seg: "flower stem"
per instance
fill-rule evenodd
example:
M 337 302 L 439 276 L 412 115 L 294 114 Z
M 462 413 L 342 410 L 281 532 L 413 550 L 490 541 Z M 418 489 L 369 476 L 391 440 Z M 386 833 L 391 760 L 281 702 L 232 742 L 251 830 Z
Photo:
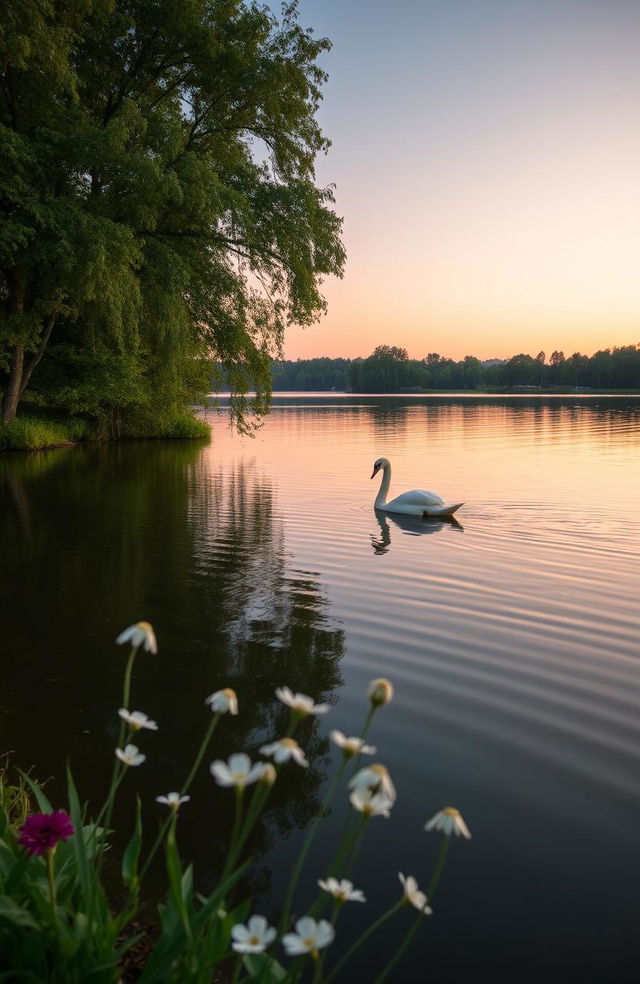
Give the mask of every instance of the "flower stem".
M 364 743 L 368 734 L 377 706 L 371 705 L 368 712 L 362 729 L 361 738 L 362 742 Z M 360 749 L 353 758 L 353 763 L 352 774 L 355 774 L 358 768 L 362 756 L 362 752 Z
M 54 861 L 55 847 L 45 849 L 45 857 L 50 896 L 51 903 L 54 921 L 57 919 L 57 912 L 56 907 L 57 903 L 55 882 Z
M 330 920 L 331 925 L 335 928 L 339 916 L 341 911 L 344 906 L 344 902 L 336 899 Z M 322 971 L 328 952 L 326 948 L 320 957 L 319 964 L 319 970 Z
M 321 803 L 317 813 L 310 825 L 302 847 L 298 856 L 288 885 L 280 923 L 280 933 L 284 931 L 288 920 L 293 896 L 299 880 L 303 865 L 319 824 L 325 815 L 328 806 L 335 792 L 337 785 L 343 774 L 348 760 L 344 760 L 334 777 Z
M 105 825 L 105 831 L 109 828 L 111 817 L 115 792 L 123 773 L 120 774 L 120 780 L 118 780 L 118 770 L 119 762 L 117 757 L 114 762 L 111 781 L 106 800 L 96 819 L 96 827 L 100 824 L 102 818 L 106 816 Z M 132 647 L 129 653 L 124 675 L 122 705 L 123 708 L 129 710 L 132 671 L 138 647 Z M 126 722 L 121 718 L 118 737 L 117 747 L 122 748 L 126 732 Z
M 313 957 L 315 965 L 314 973 L 312 981 L 312 984 L 317 984 L 321 981 L 322 965 L 322 961 L 317 953 Z
M 439 852 L 427 893 L 430 901 L 433 899 L 446 860 L 450 837 L 446 834 L 443 834 Z
M 385 980 L 402 957 L 425 918 L 423 913 L 419 912 L 416 917 L 412 926 L 408 933 L 407 933 L 403 942 L 382 972 L 375 980 L 374 984 L 381 984 Z
M 362 843 L 363 837 L 367 823 L 370 818 L 367 814 L 362 813 L 359 827 L 349 847 L 350 854 L 348 854 L 346 859 L 345 874 L 349 876 L 354 866 Z
M 342 868 L 340 874 L 348 876 L 355 862 L 359 848 L 369 817 L 363 813 L 360 817 L 360 824 L 354 833 L 351 829 L 352 822 L 345 824 L 342 839 L 329 869 L 331 875 L 335 876 L 339 868 Z M 316 897 L 309 911 L 311 915 L 315 917 L 323 911 L 328 901 L 322 891 Z M 354 820 L 350 816 L 349 821 Z
M 335 875 L 340 865 L 344 858 L 344 854 L 350 845 L 350 833 L 354 818 L 352 813 L 350 812 L 345 823 L 342 837 L 340 843 L 340 847 L 333 860 L 329 868 L 329 875 Z M 362 730 L 361 737 L 362 742 L 364 743 L 368 734 L 377 707 L 374 705 L 370 705 Z M 351 762 L 351 777 L 353 777 L 357 771 L 362 757 L 361 749 L 352 759 L 347 761 Z
M 133 667 L 138 646 L 131 648 L 126 667 L 124 676 L 123 697 L 122 707 L 127 710 L 130 710 L 129 704 L 130 700 L 131 680 Z M 122 720 L 120 728 L 119 743 L 121 744 L 124 737 L 125 721 Z
M 99 812 L 95 822 L 95 827 L 99 826 L 106 813 L 107 819 L 104 829 L 108 828 L 111 818 L 111 811 L 118 775 L 119 760 L 115 758 L 110 785 L 105 802 Z M 131 681 L 133 666 L 138 647 L 132 647 L 129 653 L 124 676 L 123 688 L 122 707 L 129 710 L 128 704 L 130 699 Z M 117 747 L 123 747 L 126 730 L 126 722 L 121 718 L 118 737 Z
M 102 828 L 103 832 L 99 842 L 96 860 L 96 886 L 99 882 L 106 845 L 106 842 L 110 827 L 116 793 L 127 771 L 127 765 L 121 764 L 116 758 L 116 762 L 107 799 L 94 825 L 94 830 L 97 837 L 98 831 L 104 814 L 104 823 Z
M 199 747 L 191 769 L 180 791 L 181 796 L 186 794 L 192 783 L 216 728 L 220 715 L 220 711 L 213 716 L 209 724 L 202 741 Z M 141 870 L 140 879 L 144 877 L 165 836 L 172 819 L 172 812 L 171 810 L 161 827 L 161 828 Z
M 365 931 L 360 937 L 349 949 L 335 965 L 326 979 L 326 984 L 333 980 L 339 971 L 372 934 L 376 931 L 401 908 L 405 905 L 405 899 L 403 898 L 387 910 L 372 924 Z
M 424 917 L 420 912 L 413 925 L 407 934 L 401 945 L 383 971 L 375 980 L 374 984 L 381 984 L 385 980 L 402 957 L 420 927 L 421 921 Z M 430 903 L 433 899 L 446 859 L 450 838 L 448 834 L 443 834 L 439 852 L 427 893 Z
M 238 954 L 235 963 L 233 973 L 230 984 L 237 984 L 242 966 L 243 962 L 242 954 Z
M 180 792 L 180 795 L 185 795 L 190 787 L 192 783 L 196 773 L 199 768 L 207 748 L 216 728 L 221 712 L 217 712 L 213 717 L 209 725 L 196 755 L 194 762 L 186 780 Z
M 238 841 L 241 828 L 242 813 L 244 786 L 237 786 L 235 789 L 235 814 L 229 850 L 229 854 L 233 854 L 234 850 Z

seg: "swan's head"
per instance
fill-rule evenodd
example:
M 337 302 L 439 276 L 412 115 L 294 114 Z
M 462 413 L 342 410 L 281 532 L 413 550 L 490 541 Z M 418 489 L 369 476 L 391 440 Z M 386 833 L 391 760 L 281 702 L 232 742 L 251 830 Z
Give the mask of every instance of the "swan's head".
M 390 467 L 389 461 L 385 458 L 379 458 L 374 462 L 372 474 L 370 479 L 373 479 L 380 469 Z

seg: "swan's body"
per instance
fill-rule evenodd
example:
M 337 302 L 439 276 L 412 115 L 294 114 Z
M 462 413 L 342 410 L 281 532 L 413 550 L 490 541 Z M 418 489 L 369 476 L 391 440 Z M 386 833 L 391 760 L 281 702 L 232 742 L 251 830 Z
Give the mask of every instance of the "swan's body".
M 424 516 L 445 517 L 452 516 L 460 507 L 463 503 L 447 505 L 441 497 L 433 492 L 425 490 L 413 490 L 403 493 L 390 501 L 386 502 L 391 476 L 391 467 L 389 461 L 385 458 L 380 458 L 374 464 L 372 478 L 376 475 L 379 470 L 383 469 L 383 478 L 374 504 L 375 508 L 386 512 L 414 516 Z

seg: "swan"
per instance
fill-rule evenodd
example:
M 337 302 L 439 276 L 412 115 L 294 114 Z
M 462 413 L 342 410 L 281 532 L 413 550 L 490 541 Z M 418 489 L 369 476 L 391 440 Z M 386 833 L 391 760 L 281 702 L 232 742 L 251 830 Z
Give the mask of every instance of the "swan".
M 387 502 L 386 498 L 389 488 L 391 476 L 391 465 L 387 458 L 379 458 L 374 464 L 371 479 L 382 469 L 383 477 L 374 505 L 376 509 L 392 513 L 417 516 L 426 516 L 449 517 L 459 509 L 463 503 L 447 505 L 440 496 L 430 491 L 420 490 L 414 490 L 406 492 Z

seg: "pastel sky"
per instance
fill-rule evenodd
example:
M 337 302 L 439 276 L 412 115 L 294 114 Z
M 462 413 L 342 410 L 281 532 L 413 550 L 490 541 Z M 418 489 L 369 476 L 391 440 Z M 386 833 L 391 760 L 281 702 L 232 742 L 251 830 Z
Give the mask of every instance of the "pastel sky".
M 433 351 L 458 359 L 469 353 L 484 359 L 559 349 L 591 354 L 599 348 L 640 342 L 640 1 L 630 0 L 300 0 L 300 22 L 333 41 L 333 50 L 322 60 L 329 76 L 319 120 L 333 147 L 318 163 L 318 182 L 337 184 L 337 211 L 344 216 L 344 239 L 348 255 L 345 279 L 324 284 L 330 312 L 317 326 L 288 330 L 286 357 L 368 355 L 378 343 L 403 345 L 415 359 Z

